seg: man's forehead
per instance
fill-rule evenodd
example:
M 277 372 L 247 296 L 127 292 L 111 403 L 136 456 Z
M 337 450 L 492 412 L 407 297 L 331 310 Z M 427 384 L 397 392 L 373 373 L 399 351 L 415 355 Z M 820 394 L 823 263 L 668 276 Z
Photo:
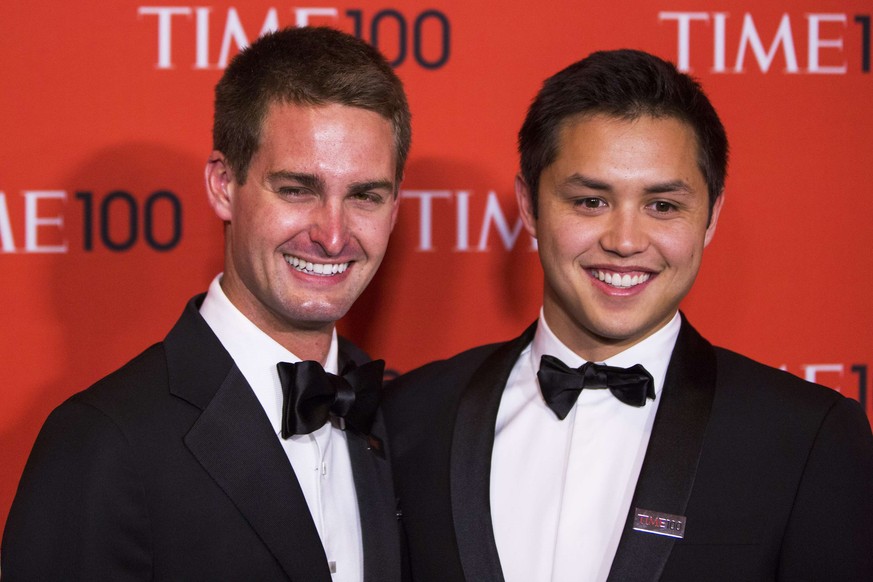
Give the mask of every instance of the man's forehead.
M 667 125 L 677 125 L 684 128 L 688 133 L 696 138 L 696 132 L 693 126 L 685 119 L 677 115 L 666 113 L 661 114 L 652 112 L 626 113 L 622 114 L 603 111 L 593 111 L 568 115 L 558 125 L 558 135 L 559 139 L 580 126 L 584 125 L 593 126 L 602 126 L 631 127 L 639 125 L 648 125 L 654 127 L 662 124 Z
M 612 180 L 636 177 L 652 193 L 681 190 L 697 190 L 706 180 L 700 162 L 700 150 L 696 134 L 688 123 L 676 117 L 647 115 L 630 118 L 604 114 L 575 116 L 562 126 L 552 162 L 545 170 L 551 170 L 552 178 L 563 184 L 598 189 L 608 189 Z
M 629 137 L 636 139 L 658 139 L 663 141 L 686 142 L 688 154 L 697 155 L 699 148 L 699 140 L 694 128 L 684 119 L 670 115 L 661 116 L 648 114 L 629 116 L 621 116 L 600 113 L 574 116 L 567 119 L 559 126 L 556 142 L 556 154 L 560 155 L 562 147 L 570 145 L 584 145 L 590 140 L 598 140 L 600 148 L 615 142 L 622 142 Z

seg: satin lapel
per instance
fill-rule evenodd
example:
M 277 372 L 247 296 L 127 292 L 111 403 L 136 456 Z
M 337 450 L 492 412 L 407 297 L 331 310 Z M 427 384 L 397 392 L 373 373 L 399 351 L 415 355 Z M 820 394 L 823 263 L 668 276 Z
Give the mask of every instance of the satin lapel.
M 400 580 L 400 542 L 392 477 L 386 447 L 384 423 L 378 417 L 372 429 L 372 438 L 347 432 L 347 442 L 354 479 L 361 523 L 364 559 L 364 582 L 384 582 Z M 343 340 L 340 344 L 339 365 L 340 370 L 350 359 L 359 364 L 367 360 L 365 354 Z
M 353 472 L 361 522 L 364 559 L 364 580 L 375 582 L 400 580 L 400 555 L 399 536 L 396 512 L 396 503 L 393 492 L 392 479 L 386 455 L 373 451 L 365 436 L 347 433 L 348 446 Z
M 292 580 L 329 582 L 331 578 L 321 542 L 293 470 L 259 402 L 239 370 L 198 312 L 201 296 L 190 301 L 182 317 L 165 340 L 172 393 L 201 408 L 202 413 L 184 439 L 187 447 L 234 504 Z
M 536 328 L 534 323 L 518 338 L 499 347 L 474 373 L 460 400 L 453 437 L 450 469 L 452 510 L 458 549 L 466 580 L 504 580 L 492 527 L 490 501 L 490 471 L 496 419 L 501 397 L 512 369 L 522 350 L 531 342 Z
M 241 373 L 234 367 L 196 423 L 185 437 L 185 443 L 197 459 L 237 507 L 292 580 L 311 581 L 330 581 L 326 558 L 319 537 L 293 470 L 262 408 Z
M 697 333 L 683 317 L 682 327 L 673 352 L 652 433 L 623 534 L 607 580 L 618 582 L 653 581 L 659 580 L 675 542 L 675 538 L 633 530 L 634 508 L 684 516 L 695 478 L 715 391 L 716 371 L 715 353 L 711 345 Z M 687 523 L 686 527 L 694 527 L 694 523 Z

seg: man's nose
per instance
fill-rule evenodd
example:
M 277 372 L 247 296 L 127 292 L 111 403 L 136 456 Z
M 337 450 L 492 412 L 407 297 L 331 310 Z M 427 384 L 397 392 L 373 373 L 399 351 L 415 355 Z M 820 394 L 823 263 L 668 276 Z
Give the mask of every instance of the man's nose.
M 621 256 L 629 256 L 643 251 L 647 246 L 648 238 L 645 229 L 645 218 L 634 208 L 619 208 L 610 213 L 607 226 L 601 238 L 601 245 L 603 249 Z
M 341 200 L 325 200 L 314 212 L 310 229 L 310 239 L 322 248 L 327 256 L 334 256 L 340 254 L 348 242 L 349 235 L 347 213 Z

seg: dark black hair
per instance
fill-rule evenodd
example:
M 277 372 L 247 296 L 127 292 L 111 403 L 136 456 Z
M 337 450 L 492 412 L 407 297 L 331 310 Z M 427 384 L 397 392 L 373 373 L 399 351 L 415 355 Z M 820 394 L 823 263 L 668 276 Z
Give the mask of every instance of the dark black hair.
M 374 48 L 363 41 L 340 31 L 325 27 L 288 28 L 264 35 L 233 58 L 215 89 L 215 109 L 213 131 L 213 148 L 223 153 L 238 182 L 245 183 L 249 163 L 258 147 L 262 123 L 270 104 L 276 102 L 306 105 L 341 104 L 374 111 L 392 123 L 395 140 L 396 181 L 400 183 L 411 140 L 410 112 L 402 84 L 384 57 Z
M 656 117 L 672 117 L 687 123 L 694 131 L 698 144 L 698 163 L 708 187 L 710 214 L 717 198 L 723 192 L 728 160 L 728 144 L 725 130 L 715 110 L 698 82 L 688 75 L 677 70 L 672 63 L 642 51 L 625 49 L 596 52 L 564 69 L 546 80 L 532 103 L 519 133 L 519 145 L 521 174 L 530 190 L 535 214 L 537 210 L 538 189 L 541 172 L 556 160 L 560 131 L 567 120 L 574 117 L 599 114 L 629 120 L 645 115 Z

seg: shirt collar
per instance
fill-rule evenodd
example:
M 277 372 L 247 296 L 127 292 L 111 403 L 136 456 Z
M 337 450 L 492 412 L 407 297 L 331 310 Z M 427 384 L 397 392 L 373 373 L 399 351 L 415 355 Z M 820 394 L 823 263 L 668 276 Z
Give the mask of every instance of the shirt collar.
M 280 431 L 283 396 L 276 366 L 279 362 L 300 362 L 300 358 L 282 346 L 259 328 L 234 306 L 223 291 L 220 285 L 221 273 L 212 280 L 200 309 L 200 313 L 234 361 L 249 384 L 266 412 L 276 433 Z M 337 373 L 338 365 L 338 344 L 336 330 L 334 329 L 325 364 L 325 370 L 331 373 Z

